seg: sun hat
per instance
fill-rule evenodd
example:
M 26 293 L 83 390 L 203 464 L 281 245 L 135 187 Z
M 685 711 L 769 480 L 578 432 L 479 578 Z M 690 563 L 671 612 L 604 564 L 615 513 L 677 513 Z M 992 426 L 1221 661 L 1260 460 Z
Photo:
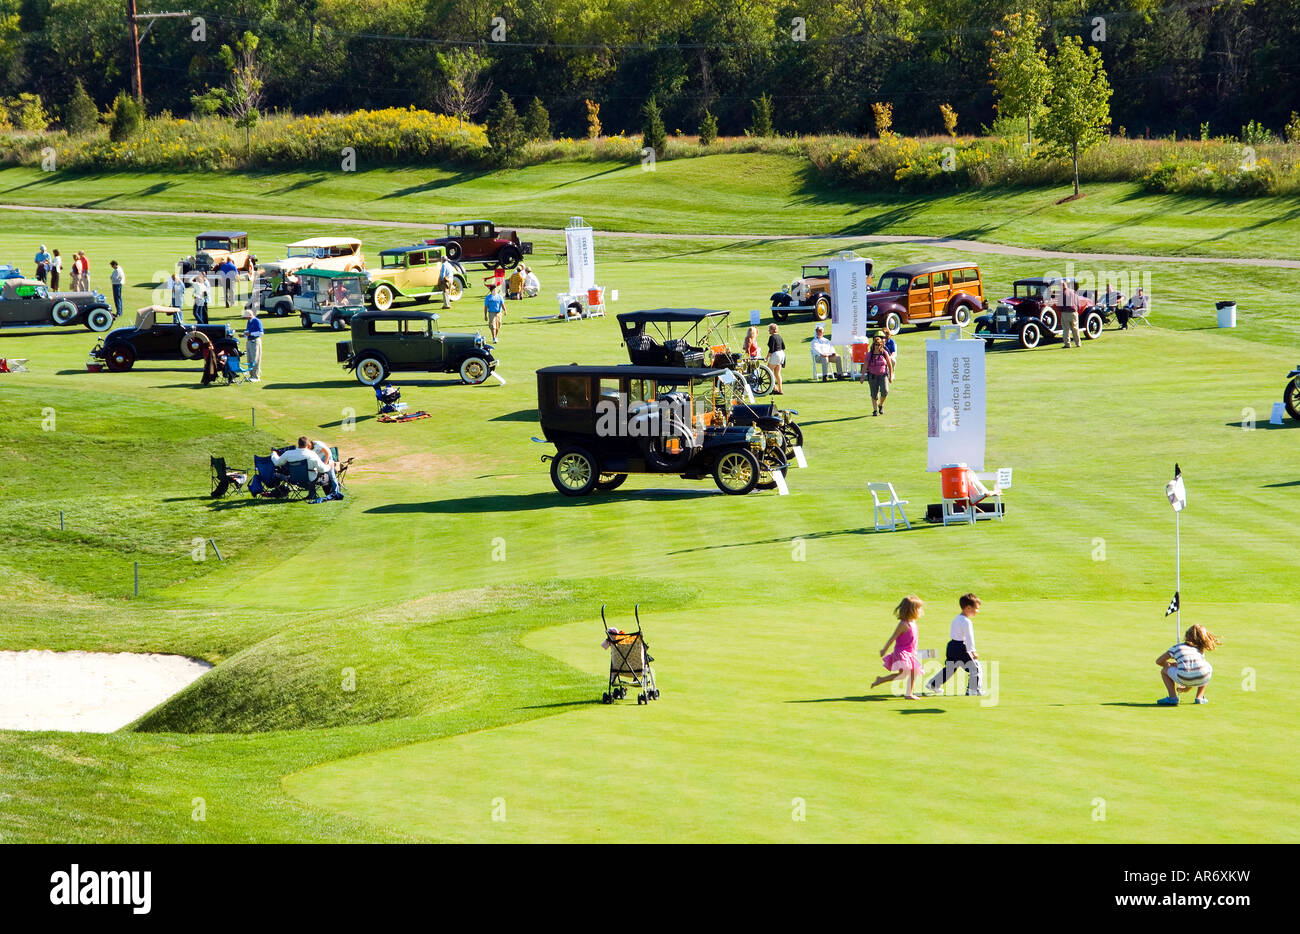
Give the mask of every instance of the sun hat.
M 245 319 L 252 319 L 255 315 L 253 309 L 249 308 L 245 308 L 242 314 Z

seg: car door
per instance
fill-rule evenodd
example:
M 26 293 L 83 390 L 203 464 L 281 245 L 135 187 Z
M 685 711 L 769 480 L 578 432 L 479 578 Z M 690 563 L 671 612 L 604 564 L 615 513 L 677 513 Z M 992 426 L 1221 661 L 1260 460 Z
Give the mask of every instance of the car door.
M 12 287 L 6 283 L 0 289 L 0 325 L 14 324 L 22 320 L 21 316 L 21 304 L 14 296 Z
M 417 345 L 420 358 L 430 371 L 441 371 L 450 369 L 450 361 L 446 343 L 446 334 L 434 328 L 434 322 L 427 320 L 421 321 L 413 320 L 406 323 L 410 326 L 409 339 Z
M 930 274 L 914 277 L 909 286 L 907 301 L 908 315 L 910 320 L 924 320 L 931 317 Z
M 424 293 L 432 291 L 436 285 L 436 265 L 430 265 L 430 255 L 428 251 L 414 251 L 407 255 L 407 293 Z
M 931 317 L 944 317 L 947 312 L 947 305 L 952 289 L 951 277 L 953 273 L 946 270 L 933 273 L 931 279 Z

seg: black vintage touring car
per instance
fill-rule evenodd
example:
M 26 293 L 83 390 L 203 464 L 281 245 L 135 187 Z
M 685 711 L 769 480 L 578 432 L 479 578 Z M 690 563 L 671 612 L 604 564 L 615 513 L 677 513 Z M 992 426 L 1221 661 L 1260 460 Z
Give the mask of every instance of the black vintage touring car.
M 118 372 L 130 370 L 137 360 L 195 360 L 201 363 L 204 349 L 203 341 L 195 335 L 202 331 L 217 352 L 233 356 L 242 355 L 237 337 L 230 325 L 191 325 L 175 323 L 172 317 L 174 309 L 163 306 L 153 306 L 139 310 L 134 326 L 114 329 L 91 351 L 91 356 L 102 360 L 108 370 Z

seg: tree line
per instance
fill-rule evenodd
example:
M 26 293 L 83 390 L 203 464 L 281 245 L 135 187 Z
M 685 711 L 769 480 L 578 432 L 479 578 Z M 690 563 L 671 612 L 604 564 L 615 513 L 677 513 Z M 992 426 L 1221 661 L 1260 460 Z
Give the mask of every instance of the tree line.
M 1044 55 L 1053 56 L 1072 39 L 1095 52 L 1114 92 L 1109 117 L 1131 135 L 1234 133 L 1251 121 L 1277 131 L 1300 106 L 1293 51 L 1300 39 L 1300 0 L 1173 2 L 1159 0 L 686 0 L 669 4 L 630 0 L 226 0 L 186 5 L 192 16 L 141 24 L 140 54 L 146 111 L 184 116 L 230 101 L 218 92 L 233 85 L 230 52 L 254 35 L 260 108 L 305 113 L 410 105 L 481 120 L 504 92 L 522 119 L 532 109 L 534 129 L 545 112 L 547 134 L 576 137 L 643 130 L 650 98 L 667 132 L 734 135 L 766 128 L 781 134 L 864 134 L 876 124 L 872 104 L 891 103 L 893 128 L 900 133 L 976 132 L 1006 114 L 994 87 L 999 64 L 1008 53 L 1007 15 L 1035 18 Z M 0 88 L 13 121 L 39 123 L 34 100 L 51 119 L 66 124 L 71 109 L 104 111 L 131 84 L 132 54 L 124 0 L 0 0 Z

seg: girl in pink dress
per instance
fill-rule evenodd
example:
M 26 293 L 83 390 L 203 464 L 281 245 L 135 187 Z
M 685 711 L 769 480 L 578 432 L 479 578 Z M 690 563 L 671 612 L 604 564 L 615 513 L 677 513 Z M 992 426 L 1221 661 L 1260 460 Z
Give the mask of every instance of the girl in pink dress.
M 914 595 L 909 595 L 902 600 L 894 612 L 899 621 L 897 626 L 880 651 L 883 665 L 892 673 L 876 678 L 872 684 L 872 688 L 893 680 L 906 671 L 908 675 L 907 692 L 903 695 L 907 699 L 917 699 L 915 684 L 922 674 L 922 663 L 917 652 L 918 636 L 917 622 L 924 612 L 922 599 Z M 895 646 L 893 652 L 888 652 L 891 643 Z

